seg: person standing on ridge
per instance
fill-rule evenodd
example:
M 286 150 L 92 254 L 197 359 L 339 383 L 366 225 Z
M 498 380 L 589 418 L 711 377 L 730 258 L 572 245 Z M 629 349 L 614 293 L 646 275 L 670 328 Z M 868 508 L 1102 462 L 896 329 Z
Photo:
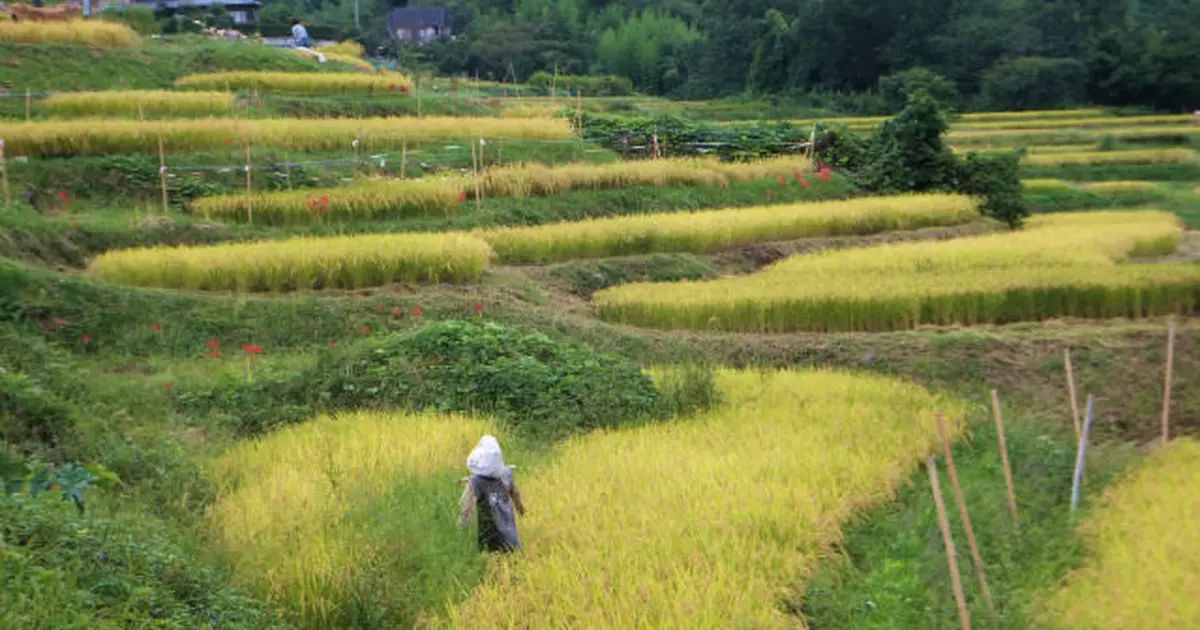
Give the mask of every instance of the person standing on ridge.
M 485 435 L 467 458 L 467 468 L 473 474 L 465 480 L 466 486 L 460 501 L 459 527 L 464 527 L 477 517 L 478 525 L 478 540 L 481 552 L 509 552 L 522 550 L 516 526 L 516 514 L 524 516 L 525 510 L 520 493 L 513 480 L 514 466 L 505 466 L 499 442 L 492 435 Z
M 292 19 L 292 32 L 294 41 L 294 45 L 298 48 L 308 48 L 310 44 L 309 37 L 306 29 L 299 19 Z

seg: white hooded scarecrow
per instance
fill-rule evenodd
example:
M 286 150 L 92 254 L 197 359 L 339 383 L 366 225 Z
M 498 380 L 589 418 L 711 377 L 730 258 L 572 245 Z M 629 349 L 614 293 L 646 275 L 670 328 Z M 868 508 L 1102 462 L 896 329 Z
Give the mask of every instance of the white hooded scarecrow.
M 520 494 L 513 481 L 513 468 L 504 464 L 501 448 L 495 437 L 486 434 L 470 454 L 467 460 L 467 467 L 472 474 L 468 479 L 460 502 L 459 527 L 467 526 L 477 514 L 478 522 L 478 539 L 481 550 L 489 552 L 507 552 L 521 549 L 516 524 L 516 514 L 524 515 L 525 511 Z

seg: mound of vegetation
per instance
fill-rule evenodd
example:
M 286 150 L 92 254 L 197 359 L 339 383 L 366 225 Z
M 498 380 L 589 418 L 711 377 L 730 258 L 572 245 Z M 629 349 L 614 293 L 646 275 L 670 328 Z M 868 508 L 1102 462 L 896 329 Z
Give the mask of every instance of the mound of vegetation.
M 383 337 L 325 355 L 315 366 L 299 372 L 248 379 L 228 377 L 209 390 L 179 394 L 180 404 L 190 408 L 208 408 L 229 414 L 241 432 L 256 433 L 278 424 L 306 420 L 321 411 L 373 408 L 404 408 L 487 414 L 499 417 L 518 430 L 537 437 L 554 438 L 598 428 L 610 428 L 665 414 L 666 407 L 650 378 L 633 362 L 597 352 L 585 346 L 558 341 L 540 333 L 488 322 L 444 321 L 431 323 L 410 332 Z

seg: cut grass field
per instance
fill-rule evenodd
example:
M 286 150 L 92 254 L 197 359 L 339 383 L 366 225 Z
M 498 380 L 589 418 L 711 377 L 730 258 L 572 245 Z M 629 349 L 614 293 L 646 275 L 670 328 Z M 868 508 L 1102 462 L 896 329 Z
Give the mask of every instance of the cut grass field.
M 503 228 L 479 232 L 479 236 L 491 244 L 500 260 L 507 263 L 545 263 L 576 259 L 651 253 L 704 252 L 753 243 L 824 236 L 864 234 L 966 223 L 979 218 L 974 201 L 964 196 L 932 194 L 858 199 L 689 213 L 664 213 L 527 227 Z M 828 182 L 816 182 L 813 186 L 832 185 Z
M 98 20 L 72 20 L 59 22 L 7 21 L 0 21 L 0 43 L 43 45 L 62 44 L 88 46 L 107 49 L 135 46 L 142 42 L 140 36 L 131 28 L 124 24 Z
M 411 218 L 425 216 L 445 216 L 455 211 L 461 201 L 475 197 L 475 178 L 456 176 L 448 178 L 426 178 L 407 180 L 370 180 L 343 187 L 242 195 L 225 195 L 202 198 L 192 203 L 193 212 L 242 222 L 249 219 L 248 207 L 253 208 L 253 218 L 269 225 Z M 594 190 L 628 188 L 643 186 L 720 186 L 757 179 L 818 179 L 810 174 L 811 162 L 804 158 L 787 157 L 748 162 L 719 162 L 715 160 L 692 158 L 610 163 L 579 163 L 556 166 L 529 163 L 486 169 L 477 181 L 484 197 L 519 197 L 561 195 L 577 189 Z
M 248 292 L 364 288 L 399 282 L 419 283 L 464 282 L 478 278 L 488 264 L 491 251 L 485 241 L 459 234 L 418 234 L 347 236 L 323 238 L 297 238 L 270 242 L 190 247 L 156 247 L 115 251 L 103 254 L 94 259 L 87 269 L 91 275 L 113 283 L 162 288 Z
M 144 115 L 160 117 L 183 116 L 208 116 L 225 115 L 233 111 L 236 96 L 227 92 L 176 92 L 161 90 L 134 91 L 77 92 L 53 94 L 42 101 L 41 105 L 51 116 L 64 118 L 102 116 L 138 118 Z
M 374 93 L 408 93 L 412 88 L 412 79 L 407 75 L 396 73 L 377 74 L 314 72 L 309 73 L 289 72 L 221 72 L 184 76 L 174 82 L 181 88 L 216 90 L 244 90 L 248 89 L 313 94 L 340 93 L 352 93 L 368 95 Z
M 246 120 L 210 119 L 155 121 L 107 120 L 42 121 L 0 124 L 0 136 L 6 139 L 6 153 L 11 156 L 46 157 L 66 157 L 99 154 L 135 154 L 158 155 L 160 137 L 169 153 L 229 149 L 245 145 L 302 151 L 345 150 L 347 157 L 354 154 L 353 141 L 358 138 L 361 150 L 400 149 L 404 146 L 430 142 L 463 141 L 480 136 L 492 140 L 570 140 L 572 132 L 567 121 L 483 118 L 428 117 L 424 118 L 394 118 L 340 119 L 317 122 L 299 119 Z
M 368 620 L 355 618 L 357 601 L 411 621 L 423 606 L 437 607 L 454 594 L 456 569 L 482 570 L 471 536 L 454 528 L 456 501 L 454 478 L 480 436 L 495 430 L 484 420 L 445 415 L 354 413 L 319 419 L 282 430 L 262 439 L 240 443 L 215 461 L 212 468 L 218 499 L 208 512 L 208 523 L 234 570 L 234 581 L 256 595 L 285 607 L 299 626 L 306 628 L 345 628 Z M 403 488 L 418 492 L 406 496 Z
M 931 243 L 919 243 L 794 256 L 753 275 L 712 281 L 626 285 L 597 293 L 593 298 L 603 318 L 644 327 L 727 330 L 752 332 L 819 331 L 876 331 L 914 328 L 923 325 L 967 325 L 1042 320 L 1064 316 L 1096 318 L 1141 317 L 1191 311 L 1200 300 L 1200 268 L 1178 264 L 1122 264 L 1132 257 L 1170 254 L 1176 250 L 1183 234 L 1178 219 L 1170 213 L 1141 211 L 1056 214 L 1035 216 L 1025 231 Z
M 934 411 L 947 412 L 952 431 L 957 432 L 965 411 L 960 403 L 895 380 L 827 372 L 719 372 L 716 378 L 725 404 L 697 418 L 643 428 L 588 435 L 567 443 L 548 466 L 528 476 L 521 489 L 530 500 L 530 514 L 522 523 L 523 535 L 538 542 L 522 557 L 496 560 L 485 584 L 444 621 L 454 628 L 563 628 L 585 620 L 587 627 L 599 629 L 656 628 L 724 629 L 733 627 L 796 628 L 796 619 L 780 607 L 780 594 L 799 585 L 840 537 L 842 524 L 860 510 L 889 498 L 922 456 L 931 452 L 938 439 Z
M 1107 491 L 1081 528 L 1093 553 L 1082 568 L 1070 575 L 1061 589 L 1048 593 L 1039 627 L 1080 629 L 1136 628 L 1150 630 L 1198 627 L 1200 618 L 1200 548 L 1195 543 L 1200 537 L 1200 521 L 1195 517 L 1200 510 L 1200 443 L 1190 439 L 1178 440 L 1152 454 L 1141 467 Z

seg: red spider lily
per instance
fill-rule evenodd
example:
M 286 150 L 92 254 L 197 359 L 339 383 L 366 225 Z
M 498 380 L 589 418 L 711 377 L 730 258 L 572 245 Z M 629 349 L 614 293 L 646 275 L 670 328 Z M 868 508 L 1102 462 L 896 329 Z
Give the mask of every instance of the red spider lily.
M 225 139 L 226 144 L 232 144 L 233 142 L 233 138 L 230 137 Z
M 823 168 L 818 172 L 818 177 L 821 181 L 825 181 L 827 182 L 833 179 L 832 171 L 827 168 Z
M 68 195 L 67 191 L 60 191 L 59 195 L 58 195 L 60 200 L 67 200 L 69 195 Z
M 79 227 L 80 223 L 77 221 L 73 220 L 71 221 L 70 222 L 70 226 L 73 227 Z
M 796 171 L 795 173 L 794 171 L 794 177 L 797 182 L 803 181 L 805 179 L 805 175 L 800 171 Z
M 417 307 L 412 309 L 411 313 L 415 316 L 419 317 L 423 315 L 423 311 L 421 308 Z
M 408 87 L 404 85 L 401 85 L 400 87 L 400 91 L 403 93 L 407 93 L 408 91 Z
M 220 350 L 213 349 L 210 353 L 209 351 L 209 356 L 213 358 L 219 358 L 222 354 Z
M 154 324 L 151 329 L 155 332 L 159 332 L 162 330 L 161 329 L 160 325 L 156 324 Z
M 370 326 L 366 325 L 364 325 L 359 329 L 361 334 L 368 334 L 372 331 L 371 330 Z
M 327 344 L 331 347 L 336 346 L 337 342 L 336 340 L 330 340 Z
M 165 385 L 166 389 L 170 390 L 173 388 L 174 384 L 173 382 L 166 382 Z
M 382 304 L 378 304 L 376 308 L 376 311 L 380 313 L 384 312 L 384 307 Z
M 263 351 L 263 347 L 247 343 L 243 345 L 243 350 L 249 354 L 258 354 Z
M 82 342 L 85 344 L 89 344 L 92 340 L 92 338 L 90 334 L 83 334 L 82 337 Z
M 391 313 L 393 317 L 399 317 L 401 313 L 400 309 L 398 308 L 394 308 Z
M 778 185 L 782 187 L 786 185 L 786 181 L 784 176 L 778 176 L 776 181 Z
M 475 312 L 480 313 L 484 312 L 485 309 L 483 305 L 476 305 L 473 307 Z
M 465 191 L 464 192 L 460 192 L 460 194 L 458 200 L 460 202 L 465 202 L 467 199 L 467 195 Z
M 808 189 L 810 187 L 810 183 L 805 179 L 801 179 L 800 181 L 801 185 L 804 189 Z
M 218 340 L 214 338 L 207 343 L 208 347 L 213 348 L 219 348 L 221 344 L 220 344 L 219 340 Z

